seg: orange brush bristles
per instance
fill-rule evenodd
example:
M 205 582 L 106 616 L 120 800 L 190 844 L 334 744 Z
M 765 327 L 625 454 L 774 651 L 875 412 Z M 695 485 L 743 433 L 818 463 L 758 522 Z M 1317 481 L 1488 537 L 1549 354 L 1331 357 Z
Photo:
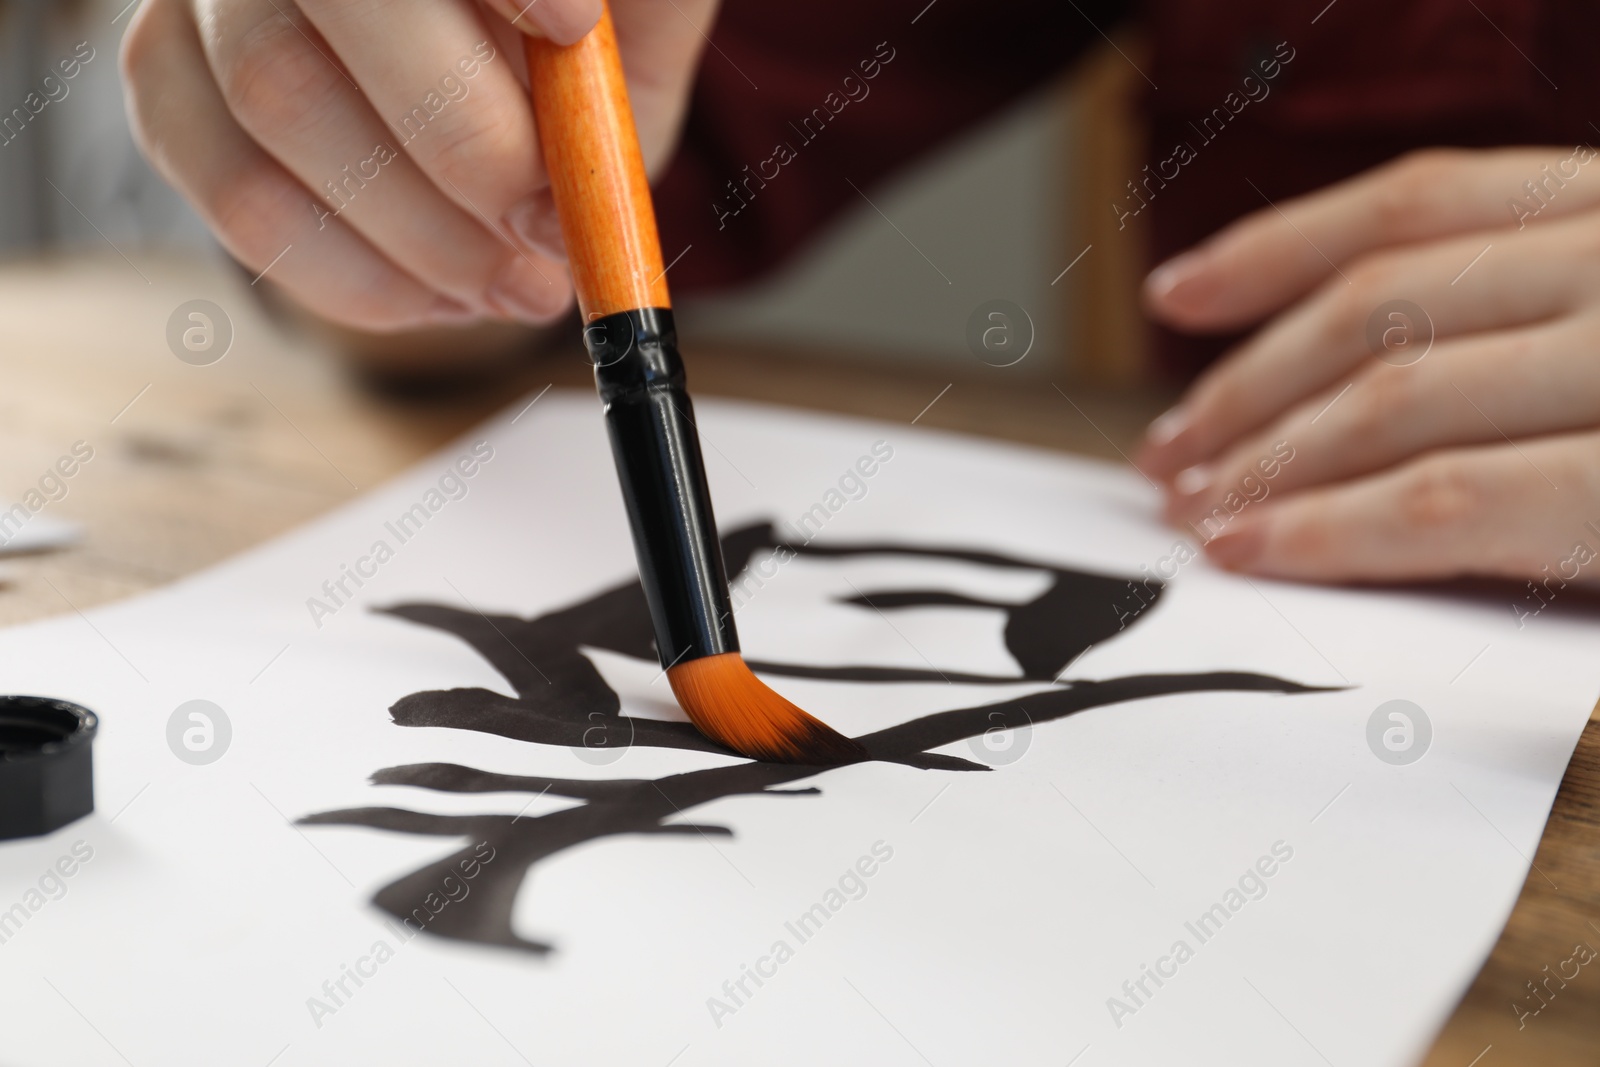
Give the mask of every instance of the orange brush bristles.
M 750 758 L 770 762 L 813 765 L 833 765 L 867 760 L 871 756 L 855 741 L 837 732 L 772 690 L 755 676 L 738 652 L 728 652 L 693 660 L 670 668 L 666 673 L 675 696 L 695 726 L 710 738 Z

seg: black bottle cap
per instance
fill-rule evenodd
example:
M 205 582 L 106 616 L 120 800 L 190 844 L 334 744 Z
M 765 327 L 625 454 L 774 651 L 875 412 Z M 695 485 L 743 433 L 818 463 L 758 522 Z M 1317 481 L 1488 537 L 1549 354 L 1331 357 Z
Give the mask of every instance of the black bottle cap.
M 94 811 L 91 745 L 99 725 L 96 714 L 81 706 L 53 698 L 29 696 L 0 696 L 0 840 L 47 834 Z

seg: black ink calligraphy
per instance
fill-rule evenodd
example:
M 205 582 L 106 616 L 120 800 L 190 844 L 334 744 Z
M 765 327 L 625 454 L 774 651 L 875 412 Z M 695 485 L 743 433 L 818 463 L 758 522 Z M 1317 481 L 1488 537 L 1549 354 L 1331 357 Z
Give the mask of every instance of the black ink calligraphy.
M 371 777 L 374 785 L 405 785 L 452 793 L 514 792 L 579 800 L 582 804 L 535 816 L 434 814 L 393 807 L 367 807 L 318 813 L 299 820 L 304 825 L 343 825 L 464 839 L 462 849 L 393 881 L 374 896 L 375 906 L 436 936 L 545 954 L 553 945 L 521 936 L 513 927 L 513 906 L 527 876 L 541 861 L 582 843 L 628 835 L 733 835 L 730 827 L 693 823 L 686 813 L 713 800 L 742 795 L 818 796 L 817 786 L 785 787 L 827 774 L 828 768 L 743 762 L 649 779 L 576 779 L 498 774 L 444 762 L 387 767 Z M 784 545 L 767 524 L 738 529 L 723 540 L 730 571 L 741 572 L 756 554 L 780 549 L 821 559 L 881 556 L 951 561 L 1046 573 L 1051 579 L 1043 594 L 1017 605 L 935 590 L 863 592 L 844 603 L 884 612 L 936 605 L 996 609 L 1005 613 L 1004 643 L 1021 674 L 998 676 L 866 665 L 825 666 L 749 661 L 758 673 L 871 684 L 940 681 L 1003 684 L 1038 681 L 1043 687 L 1024 696 L 932 713 L 858 738 L 876 761 L 944 772 L 989 772 L 987 765 L 934 750 L 997 729 L 1036 728 L 1088 709 L 1164 695 L 1212 691 L 1307 693 L 1316 688 L 1254 673 L 1143 674 L 1097 681 L 1057 682 L 1058 675 L 1087 648 L 1118 635 L 1159 601 L 1160 583 L 1145 583 L 1149 594 L 1131 613 L 1125 601 L 1127 580 L 997 554 L 953 548 L 886 543 Z M 636 581 L 535 618 L 491 616 L 437 604 L 405 604 L 386 610 L 392 616 L 452 634 L 481 654 L 512 686 L 514 697 L 476 687 L 406 695 L 389 709 L 397 725 L 479 731 L 540 745 L 582 747 L 599 723 L 611 743 L 732 754 L 699 734 L 689 723 L 622 716 L 619 698 L 581 649 L 590 646 L 645 660 L 656 659 L 643 592 Z M 498 860 L 465 905 L 413 919 L 431 887 L 484 841 L 491 844 Z

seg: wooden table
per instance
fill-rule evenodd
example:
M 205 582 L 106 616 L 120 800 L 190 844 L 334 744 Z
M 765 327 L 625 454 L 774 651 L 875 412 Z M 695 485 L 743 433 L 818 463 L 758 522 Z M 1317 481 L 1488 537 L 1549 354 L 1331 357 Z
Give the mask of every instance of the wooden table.
M 322 347 L 273 324 L 236 270 L 217 260 L 108 255 L 0 267 L 1 485 L 17 493 L 81 440 L 95 453 L 44 513 L 85 521 L 90 534 L 79 548 L 10 561 L 11 585 L 0 593 L 0 625 L 84 609 L 164 584 L 280 534 L 393 475 L 493 413 L 548 384 L 589 388 L 589 370 L 577 348 L 559 348 L 470 387 L 420 398 L 386 394 L 359 385 Z M 1583 941 L 1600 949 L 1600 718 L 1591 718 L 1563 782 L 1534 863 L 1550 880 L 1532 871 L 1501 939 L 1424 1062 L 1430 1067 L 1591 1066 L 1600 1060 L 1600 966 L 1585 967 L 1520 1029 L 1512 1007 Z M 1116 459 L 1172 397 L 1151 392 L 1107 392 L 1053 384 L 1020 368 L 898 366 L 783 354 L 762 356 L 695 349 L 690 367 L 698 394 L 739 397 L 900 422 L 950 429 Z M 236 336 L 227 357 L 208 367 L 181 363 L 167 346 L 167 318 L 178 305 L 195 298 L 212 299 L 230 315 Z

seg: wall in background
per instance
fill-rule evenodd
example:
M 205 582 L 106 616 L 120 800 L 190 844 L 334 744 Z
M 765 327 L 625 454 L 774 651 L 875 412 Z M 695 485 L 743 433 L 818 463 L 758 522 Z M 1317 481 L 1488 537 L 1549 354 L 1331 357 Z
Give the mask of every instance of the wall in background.
M 1021 306 L 1032 320 L 1036 338 L 1024 366 L 1057 370 L 1069 364 L 1072 286 L 1051 284 L 1084 245 L 1069 235 L 1077 175 L 1064 165 L 1072 118 L 1066 94 L 1060 88 L 1037 95 L 887 184 L 861 189 L 866 198 L 775 278 L 738 295 L 679 301 L 677 311 L 681 328 L 688 336 L 750 346 L 753 352 L 774 343 L 888 359 L 968 363 L 975 359 L 966 339 L 968 321 L 980 304 L 999 297 Z
M 107 248 L 107 240 L 125 251 L 147 245 L 210 246 L 202 221 L 143 161 L 128 130 L 118 69 L 118 48 L 134 9 L 128 0 L 0 0 L 0 116 L 13 119 L 0 135 L 0 243 L 0 256 L 26 255 L 43 248 Z M 23 123 L 14 114 L 32 94 L 47 101 Z M 63 61 L 72 62 L 73 77 L 61 78 Z M 45 76 L 53 76 L 48 90 L 41 91 Z

